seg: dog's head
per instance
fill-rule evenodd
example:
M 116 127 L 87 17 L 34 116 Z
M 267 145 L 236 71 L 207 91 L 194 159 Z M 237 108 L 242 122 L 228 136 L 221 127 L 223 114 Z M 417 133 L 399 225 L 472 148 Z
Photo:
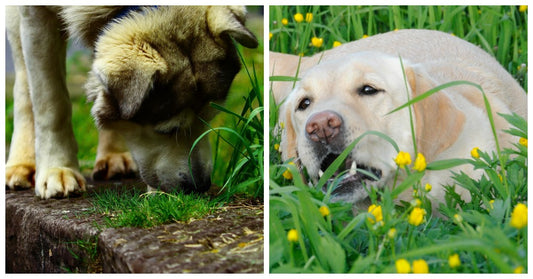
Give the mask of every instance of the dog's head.
M 293 158 L 305 168 L 312 179 L 316 181 L 339 155 L 357 138 L 367 131 L 377 131 L 389 136 L 395 141 L 401 150 L 413 154 L 413 147 L 408 110 L 404 109 L 391 114 L 387 114 L 407 102 L 409 96 L 420 94 L 434 87 L 430 79 L 422 72 L 405 62 L 403 69 L 399 58 L 377 52 L 360 52 L 320 63 L 308 70 L 280 107 L 280 122 L 284 122 L 280 147 L 284 161 Z M 333 194 L 334 200 L 342 200 L 350 202 L 359 202 L 369 196 L 362 185 L 369 187 L 382 187 L 390 182 L 394 175 L 396 168 L 394 161 L 397 153 L 393 146 L 383 138 L 372 135 L 364 136 L 351 152 L 338 172 L 344 174 Z M 426 157 L 430 157 L 448 147 L 460 130 L 462 115 L 450 103 L 449 99 L 441 94 L 436 94 L 415 105 L 415 125 L 419 150 L 424 150 Z M 433 130 L 448 129 L 445 136 Z
M 86 87 L 90 101 L 94 101 L 92 113 L 97 125 L 119 130 L 124 136 L 146 183 L 153 187 L 160 187 L 167 190 L 178 186 L 185 190 L 206 190 L 210 185 L 211 155 L 208 142 L 202 139 L 191 152 L 195 139 L 208 128 L 202 121 L 209 121 L 214 115 L 208 103 L 224 100 L 234 77 L 240 69 L 240 62 L 232 39 L 247 47 L 254 48 L 258 45 L 256 38 L 244 25 L 245 9 L 241 7 L 186 7 L 160 7 L 156 9 L 147 9 L 142 13 L 136 13 L 111 23 L 101 35 L 95 45 L 95 57 Z

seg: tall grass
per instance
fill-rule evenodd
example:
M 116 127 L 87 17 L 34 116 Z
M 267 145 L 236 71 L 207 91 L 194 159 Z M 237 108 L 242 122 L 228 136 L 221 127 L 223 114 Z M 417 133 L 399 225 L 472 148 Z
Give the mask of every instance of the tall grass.
M 427 196 L 432 187 L 419 183 L 426 171 L 416 171 L 412 167 L 398 168 L 398 172 L 404 172 L 407 178 L 390 189 L 367 189 L 372 207 L 354 217 L 351 204 L 330 202 L 329 192 L 323 193 L 320 189 L 336 170 L 335 162 L 339 164 L 360 138 L 356 139 L 325 172 L 318 184 L 311 188 L 303 180 L 295 166 L 282 161 L 275 148 L 270 153 L 270 272 L 430 272 L 434 273 L 527 272 L 527 225 L 516 221 L 518 217 L 527 218 L 527 214 L 520 210 L 527 206 L 527 121 L 516 114 L 503 116 L 514 127 L 507 132 L 521 138 L 513 147 L 490 153 L 480 151 L 469 159 L 455 159 L 429 163 L 426 169 L 445 169 L 460 164 L 469 164 L 485 173 L 478 179 L 474 179 L 461 172 L 453 175 L 455 183 L 446 187 L 445 201 L 438 209 L 443 218 L 431 214 L 432 205 Z M 331 47 L 334 41 L 345 42 L 382 32 L 403 28 L 425 28 L 447 31 L 479 45 L 492 54 L 527 88 L 527 14 L 516 7 L 423 7 L 419 6 L 399 7 L 335 7 L 271 7 L 271 50 L 297 54 L 309 55 Z M 277 147 L 280 141 L 279 132 L 273 128 L 277 120 L 278 106 L 271 105 L 271 147 Z M 411 186 L 415 193 L 412 200 L 396 204 L 394 197 Z M 459 187 L 469 190 L 473 200 L 467 203 L 454 191 Z M 294 22 L 294 13 L 313 14 L 312 21 Z M 375 136 L 388 140 L 397 151 L 402 151 L 385 135 L 373 132 L 368 132 L 360 137 Z M 309 45 L 312 37 L 323 38 L 324 44 L 320 47 Z M 412 99 L 405 108 L 420 100 Z M 490 105 L 486 102 L 486 108 L 490 113 Z M 457 85 L 453 83 L 442 86 L 448 87 Z

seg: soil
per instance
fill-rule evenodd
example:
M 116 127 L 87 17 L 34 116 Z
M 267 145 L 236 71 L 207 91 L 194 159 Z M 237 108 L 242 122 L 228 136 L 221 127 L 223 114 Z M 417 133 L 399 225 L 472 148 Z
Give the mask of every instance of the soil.
M 11 273 L 78 272 L 85 273 L 132 273 L 262 273 L 264 260 L 263 205 L 242 201 L 222 207 L 212 214 L 201 219 L 168 224 L 146 229 L 128 227 L 124 228 L 105 228 L 103 216 L 95 213 L 91 201 L 91 193 L 110 187 L 123 188 L 124 184 L 130 187 L 146 187 L 141 182 L 134 180 L 100 184 L 88 188 L 88 193 L 81 197 L 44 200 L 35 197 L 33 190 L 15 191 L 6 191 L 6 272 Z

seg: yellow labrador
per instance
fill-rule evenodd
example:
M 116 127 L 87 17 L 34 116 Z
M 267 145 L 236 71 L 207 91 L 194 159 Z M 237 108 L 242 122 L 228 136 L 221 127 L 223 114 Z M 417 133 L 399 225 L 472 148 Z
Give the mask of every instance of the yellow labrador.
M 66 39 L 69 35 L 79 40 L 94 51 L 94 60 L 86 86 L 88 99 L 94 102 L 91 113 L 100 129 L 99 146 L 94 174 L 95 178 L 109 178 L 135 172 L 138 166 L 142 178 L 149 185 L 167 191 L 178 188 L 184 191 L 205 191 L 210 187 L 211 155 L 209 143 L 205 139 L 191 152 L 191 147 L 196 138 L 207 129 L 203 121 L 209 121 L 215 113 L 208 102 L 224 100 L 233 79 L 241 67 L 232 39 L 251 49 L 258 45 L 257 38 L 244 26 L 246 11 L 244 7 L 212 6 L 169 6 L 153 7 L 131 6 L 8 6 L 6 10 L 6 23 L 9 41 L 13 50 L 16 72 L 15 95 L 15 128 L 9 156 L 6 166 L 6 186 L 11 189 L 35 187 L 36 195 L 43 198 L 62 197 L 85 190 L 85 179 L 80 175 L 76 156 L 77 148 L 70 121 L 71 109 L 65 82 L 65 59 Z
M 274 53 L 270 53 L 270 74 L 276 76 L 295 76 L 298 66 L 301 79 L 294 85 L 290 82 L 274 82 L 272 90 L 277 103 L 281 104 L 279 121 L 284 123 L 280 147 L 283 160 L 293 159 L 301 166 L 306 168 L 311 178 L 316 181 L 337 156 L 355 139 L 366 131 L 372 130 L 382 132 L 395 140 L 401 150 L 408 152 L 415 158 L 412 140 L 408 110 L 404 109 L 391 114 L 386 114 L 412 98 L 444 83 L 459 80 L 467 80 L 481 85 L 489 100 L 493 110 L 500 143 L 506 147 L 518 140 L 503 132 L 508 126 L 505 120 L 495 113 L 515 113 L 527 117 L 526 94 L 517 82 L 489 55 L 477 47 L 463 40 L 442 32 L 423 30 L 402 30 L 379 35 L 352 42 L 301 60 L 296 56 Z M 428 162 L 452 158 L 468 158 L 473 147 L 489 152 L 496 149 L 481 92 L 472 86 L 462 85 L 445 89 L 414 105 L 414 122 L 417 146 Z M 384 187 L 392 184 L 396 168 L 394 160 L 397 153 L 387 141 L 370 135 L 357 144 L 345 162 L 344 170 L 355 167 L 372 172 L 379 180 L 375 180 L 360 173 L 350 175 L 344 178 L 333 194 L 335 200 L 343 200 L 357 204 L 364 201 L 368 195 L 362 186 L 362 182 L 373 187 Z M 444 200 L 444 185 L 452 183 L 450 171 L 428 171 L 422 182 L 434 185 L 430 195 L 437 203 Z M 473 176 L 480 176 L 470 166 L 462 166 L 454 169 L 463 171 Z M 468 201 L 469 195 L 462 189 L 455 189 Z M 411 194 L 406 191 L 400 198 L 408 199 Z M 403 73 L 399 56 L 403 61 Z

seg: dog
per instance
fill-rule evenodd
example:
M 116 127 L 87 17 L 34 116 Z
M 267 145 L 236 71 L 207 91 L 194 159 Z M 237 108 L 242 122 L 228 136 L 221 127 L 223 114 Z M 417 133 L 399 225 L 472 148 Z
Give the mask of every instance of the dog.
M 80 173 L 76 156 L 77 144 L 74 138 L 71 121 L 71 108 L 65 82 L 65 60 L 66 40 L 69 35 L 93 50 L 93 62 L 86 85 L 88 100 L 94 103 L 91 113 L 99 129 L 99 143 L 93 177 L 107 179 L 121 177 L 139 171 L 141 177 L 147 185 L 167 192 L 177 188 L 187 192 L 204 192 L 211 186 L 210 177 L 212 167 L 210 145 L 206 139 L 201 140 L 192 151 L 193 141 L 207 129 L 203 121 L 208 121 L 215 115 L 208 103 L 223 101 L 235 76 L 240 69 L 240 63 L 233 40 L 251 49 L 258 46 L 257 38 L 244 26 L 246 11 L 244 7 L 222 6 L 167 6 L 163 7 L 91 6 L 54 7 L 50 6 L 11 6 L 6 8 L 6 25 L 15 63 L 16 77 L 14 88 L 14 131 L 6 168 L 6 186 L 11 189 L 35 187 L 35 194 L 43 199 L 68 196 L 86 191 L 86 181 Z
M 508 147 L 517 142 L 517 138 L 502 131 L 510 126 L 498 113 L 516 113 L 523 117 L 527 117 L 526 93 L 510 74 L 491 56 L 476 46 L 454 36 L 439 31 L 421 30 L 400 30 L 369 37 L 308 57 L 302 57 L 270 52 L 270 75 L 275 76 L 295 77 L 298 72 L 297 82 L 272 82 L 272 92 L 279 107 L 278 129 L 281 135 L 280 150 L 283 161 L 292 160 L 307 171 L 311 180 L 316 183 L 326 169 L 350 143 L 367 131 L 378 131 L 391 137 L 397 144 L 400 150 L 410 153 L 411 158 L 415 158 L 408 108 L 389 114 L 393 110 L 429 90 L 448 82 L 464 80 L 479 84 L 483 89 L 491 105 L 499 141 L 503 147 Z M 495 143 L 481 92 L 475 86 L 461 85 L 446 88 L 413 105 L 414 129 L 418 151 L 424 155 L 427 162 L 455 158 L 469 158 L 471 150 L 475 147 L 487 152 L 495 151 Z M 344 201 L 354 203 L 354 210 L 368 205 L 368 194 L 363 185 L 380 188 L 392 186 L 397 166 L 394 160 L 398 153 L 388 141 L 375 136 L 365 136 L 350 153 L 340 171 L 350 170 L 332 193 L 333 201 Z M 450 171 L 426 171 L 422 184 L 429 183 L 434 187 L 429 194 L 434 208 L 445 199 L 444 185 L 453 185 Z M 464 165 L 450 169 L 455 172 L 462 171 L 473 177 L 480 177 L 482 172 L 473 170 L 472 166 Z M 412 197 L 412 189 L 401 194 L 397 199 L 409 201 Z M 455 189 L 466 201 L 470 200 L 469 192 L 459 187 Z M 374 176 L 367 175 L 357 169 L 365 170 Z

